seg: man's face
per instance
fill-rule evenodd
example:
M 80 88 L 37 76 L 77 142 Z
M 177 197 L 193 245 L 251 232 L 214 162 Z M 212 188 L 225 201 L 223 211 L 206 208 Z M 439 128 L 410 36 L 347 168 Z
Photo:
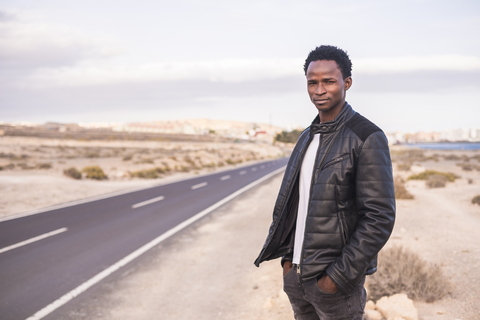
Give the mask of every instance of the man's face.
M 340 70 L 336 62 L 332 60 L 318 60 L 310 63 L 308 67 L 306 76 L 307 80 L 307 87 L 308 93 L 312 102 L 316 107 L 319 112 L 321 122 L 324 122 L 334 120 L 345 104 L 346 91 L 350 88 L 352 81 L 351 76 L 344 79 Z

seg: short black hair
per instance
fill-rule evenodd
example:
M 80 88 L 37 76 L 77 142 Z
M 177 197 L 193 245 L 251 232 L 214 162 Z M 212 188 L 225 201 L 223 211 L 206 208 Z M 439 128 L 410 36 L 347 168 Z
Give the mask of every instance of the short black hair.
M 310 52 L 306 60 L 305 59 L 304 70 L 306 76 L 309 64 L 313 61 L 324 60 L 332 60 L 336 62 L 341 72 L 344 79 L 351 76 L 352 64 L 347 52 L 335 46 L 327 45 L 321 45 Z

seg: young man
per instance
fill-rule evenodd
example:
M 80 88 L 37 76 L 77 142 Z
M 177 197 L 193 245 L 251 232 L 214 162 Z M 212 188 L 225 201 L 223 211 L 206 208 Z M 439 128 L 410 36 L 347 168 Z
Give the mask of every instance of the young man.
M 387 241 L 393 228 L 395 216 L 395 203 L 391 161 L 386 136 L 377 126 L 355 111 L 345 100 L 346 92 L 352 85 L 351 70 L 352 64 L 346 52 L 334 46 L 321 46 L 310 52 L 305 62 L 304 69 L 307 81 L 307 90 L 312 102 L 318 110 L 318 115 L 311 124 L 301 135 L 291 155 L 273 212 L 273 219 L 267 239 L 259 256 L 255 262 L 257 266 L 264 261 L 282 257 L 284 280 L 284 289 L 290 300 L 296 319 L 362 319 L 366 300 L 366 293 L 364 287 L 365 275 L 376 272 L 377 254 Z

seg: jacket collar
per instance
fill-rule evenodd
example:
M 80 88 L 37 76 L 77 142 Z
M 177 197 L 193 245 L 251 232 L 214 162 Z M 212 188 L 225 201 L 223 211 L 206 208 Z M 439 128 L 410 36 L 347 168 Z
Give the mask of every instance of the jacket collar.
M 349 119 L 356 113 L 346 101 L 345 105 L 335 119 L 331 121 L 320 123 L 319 115 L 317 115 L 310 126 L 310 134 L 312 135 L 318 133 L 329 133 L 333 132 L 337 130 Z

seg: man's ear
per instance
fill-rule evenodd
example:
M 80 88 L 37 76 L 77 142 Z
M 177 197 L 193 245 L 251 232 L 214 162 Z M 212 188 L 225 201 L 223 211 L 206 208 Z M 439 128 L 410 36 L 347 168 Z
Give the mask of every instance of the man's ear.
M 344 84 L 345 86 L 344 88 L 346 92 L 351 86 L 353 81 L 350 75 L 349 77 L 348 77 L 344 80 Z

